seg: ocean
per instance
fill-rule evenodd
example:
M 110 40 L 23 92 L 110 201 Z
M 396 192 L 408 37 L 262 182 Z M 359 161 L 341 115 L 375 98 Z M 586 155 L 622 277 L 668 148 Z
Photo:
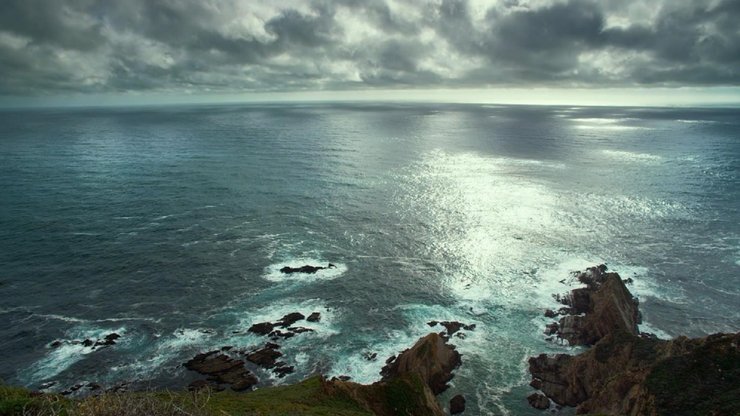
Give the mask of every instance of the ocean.
M 315 330 L 282 341 L 283 360 L 297 369 L 285 379 L 255 368 L 261 386 L 296 382 L 316 372 L 366 383 L 377 380 L 384 361 L 432 330 L 428 321 L 456 320 L 477 327 L 452 340 L 464 359 L 442 401 L 463 392 L 469 414 L 536 415 L 525 400 L 530 391 L 526 358 L 542 353 L 577 352 L 575 348 L 545 340 L 543 310 L 558 306 L 551 294 L 569 291 L 569 273 L 601 263 L 635 281 L 627 287 L 639 298 L 644 330 L 665 337 L 740 331 L 740 109 L 637 108 L 357 103 L 271 104 L 15 110 L 0 110 L 0 379 L 36 389 L 48 382 L 54 392 L 87 380 L 107 387 L 129 381 L 139 388 L 179 388 L 195 378 L 180 365 L 195 354 L 226 346 L 245 348 L 266 340 L 245 330 L 254 323 L 275 320 L 290 312 L 321 312 L 321 322 L 300 324 Z M 122 335 L 115 345 L 96 349 L 70 341 L 101 338 L 112 331 Z M 280 267 L 336 264 L 313 275 L 280 273 Z

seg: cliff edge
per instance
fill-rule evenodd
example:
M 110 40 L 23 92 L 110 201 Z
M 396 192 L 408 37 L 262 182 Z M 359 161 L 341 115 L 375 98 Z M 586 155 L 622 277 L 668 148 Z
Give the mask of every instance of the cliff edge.
M 637 303 L 618 274 L 606 272 L 606 265 L 587 269 L 577 277 L 587 287 L 574 290 L 560 301 L 565 305 L 558 314 L 548 311 L 547 316 L 565 315 L 556 323 L 548 325 L 548 332 L 577 345 L 592 345 L 590 349 L 576 356 L 561 354 L 550 356 L 543 354 L 529 359 L 529 370 L 533 378 L 531 385 L 540 391 L 557 405 L 576 407 L 576 414 L 634 415 L 740 415 L 740 334 L 718 334 L 696 339 L 681 337 L 671 340 L 660 340 L 648 334 L 640 334 L 637 328 L 639 317 Z M 538 408 L 546 408 L 550 405 L 535 393 L 529 401 Z

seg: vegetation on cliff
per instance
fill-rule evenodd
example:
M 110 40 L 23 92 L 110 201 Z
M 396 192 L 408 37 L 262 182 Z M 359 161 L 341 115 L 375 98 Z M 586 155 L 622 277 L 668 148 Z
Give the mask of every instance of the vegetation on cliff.
M 167 416 L 251 415 L 340 416 L 401 415 L 415 416 L 445 415 L 434 395 L 446 389 L 446 383 L 453 377 L 452 372 L 461 362 L 459 353 L 440 334 L 432 333 L 421 339 L 411 348 L 403 352 L 386 366 L 382 381 L 366 385 L 336 379 L 327 380 L 320 376 L 314 376 L 293 385 L 264 388 L 244 393 L 229 391 L 214 392 L 207 387 L 191 392 L 133 392 L 121 393 L 111 392 L 80 399 L 70 399 L 60 395 L 39 393 L 16 387 L 0 386 L 0 416 L 13 415 L 121 416 L 136 415 Z

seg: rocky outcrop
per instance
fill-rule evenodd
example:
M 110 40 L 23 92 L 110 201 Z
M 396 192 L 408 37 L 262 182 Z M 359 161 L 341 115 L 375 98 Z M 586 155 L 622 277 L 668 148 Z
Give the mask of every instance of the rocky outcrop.
M 208 353 L 198 354 L 183 365 L 188 369 L 208 376 L 208 380 L 218 385 L 225 384 L 231 386 L 232 390 L 241 391 L 249 389 L 258 382 L 257 377 L 244 367 L 244 361 L 235 359 L 219 352 L 221 351 L 213 351 Z M 195 383 L 191 383 L 191 387 L 196 388 Z
M 412 347 L 404 351 L 394 360 L 381 369 L 382 380 L 387 381 L 405 374 L 416 373 L 426 385 L 430 388 L 434 395 L 438 395 L 447 389 L 447 382 L 453 378 L 452 371 L 461 364 L 461 357 L 454 347 L 446 343 L 444 338 L 438 334 L 432 333 L 422 338 Z
M 669 341 L 641 337 L 622 332 L 616 332 L 606 336 L 588 351 L 576 356 L 562 354 L 554 356 L 542 355 L 529 359 L 530 372 L 539 382 L 541 390 L 557 404 L 576 407 L 578 414 L 597 413 L 611 415 L 647 415 L 740 414 L 740 402 L 728 399 L 740 397 L 740 334 L 718 334 L 698 339 L 690 339 L 683 337 Z
M 578 280 L 587 286 L 574 290 L 559 300 L 568 307 L 560 310 L 567 315 L 560 319 L 555 331 L 558 337 L 566 340 L 572 345 L 592 345 L 609 333 L 618 330 L 637 335 L 639 319 L 638 301 L 631 294 L 618 274 L 608 272 L 605 265 L 590 268 L 578 275 Z
M 606 266 L 599 266 L 579 275 L 579 280 L 587 284 L 586 288 L 574 290 L 563 299 L 569 309 L 564 313 L 576 313 L 561 319 L 555 330 L 559 335 L 574 344 L 593 345 L 590 349 L 576 356 L 561 354 L 550 356 L 544 354 L 529 359 L 529 370 L 533 377 L 531 384 L 559 405 L 576 407 L 577 414 L 632 415 L 723 415 L 740 414 L 740 361 L 740 334 L 717 334 L 698 339 L 679 338 L 668 341 L 637 333 L 638 316 L 637 305 L 617 273 L 606 273 Z M 535 393 L 528 398 L 533 407 L 544 408 L 545 401 Z
M 412 347 L 404 351 L 386 365 L 382 371 L 382 380 L 370 385 L 363 385 L 338 379 L 325 381 L 325 389 L 332 394 L 346 395 L 372 413 L 378 415 L 442 416 L 446 415 L 434 396 L 448 388 L 446 384 L 453 376 L 452 371 L 461 364 L 460 355 L 453 346 L 446 343 L 444 338 L 435 332 L 422 338 Z
M 335 264 L 329 263 L 327 267 L 319 266 L 306 265 L 294 268 L 289 266 L 286 266 L 280 269 L 280 272 L 285 274 L 300 273 L 311 274 L 315 274 L 317 271 L 327 269 L 336 268 Z

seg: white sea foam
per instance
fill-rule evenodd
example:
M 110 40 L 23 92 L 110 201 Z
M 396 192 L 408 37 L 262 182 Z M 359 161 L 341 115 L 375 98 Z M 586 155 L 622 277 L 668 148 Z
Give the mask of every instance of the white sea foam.
M 610 150 L 606 149 L 601 152 L 606 156 L 615 159 L 627 161 L 632 162 L 656 162 L 662 160 L 662 157 L 660 156 L 650 154 L 616 150 Z
M 348 269 L 347 265 L 342 263 L 328 261 L 324 259 L 320 259 L 307 257 L 302 257 L 298 258 L 291 258 L 271 265 L 266 268 L 263 275 L 264 279 L 274 282 L 292 281 L 309 282 L 323 280 L 332 280 L 337 278 L 344 274 Z M 287 266 L 295 268 L 307 265 L 327 267 L 329 263 L 335 264 L 335 267 L 319 270 L 315 273 L 311 274 L 305 273 L 282 273 L 280 269 Z
M 644 321 L 638 326 L 640 332 L 645 332 L 653 334 L 660 339 L 668 340 L 673 338 L 671 335 L 660 329 L 651 325 L 650 323 Z
M 144 348 L 147 352 L 136 354 L 140 357 L 135 361 L 111 367 L 110 371 L 121 373 L 125 373 L 129 378 L 132 374 L 138 377 L 147 377 L 162 370 L 162 366 L 178 356 L 186 349 L 196 347 L 204 347 L 209 345 L 214 333 L 213 331 L 201 328 L 179 328 L 167 336 L 155 335 L 156 340 L 152 349 L 151 340 L 146 340 L 141 338 L 134 341 L 139 344 L 136 348 Z
M 24 371 L 19 374 L 19 378 L 26 384 L 36 384 L 41 381 L 54 377 L 85 357 L 88 354 L 95 352 L 97 350 L 91 346 L 85 346 L 80 343 L 63 342 L 60 346 L 52 349 L 42 358 L 34 363 Z M 65 335 L 66 340 L 82 341 L 87 339 L 94 340 L 103 339 L 106 335 L 114 332 L 123 336 L 126 332 L 126 327 L 121 327 L 116 329 L 102 328 L 91 328 L 84 326 L 78 326 L 67 331 Z M 125 337 L 121 337 L 116 343 L 126 343 Z
M 436 305 L 406 304 L 395 308 L 402 311 L 407 326 L 403 329 L 394 329 L 379 333 L 374 330 L 372 334 L 364 335 L 358 334 L 359 344 L 354 349 L 344 350 L 336 358 L 329 373 L 330 376 L 346 375 L 351 377 L 353 381 L 361 383 L 370 383 L 376 381 L 380 378 L 379 372 L 384 365 L 387 358 L 409 348 L 421 337 L 435 331 L 439 332 L 445 329 L 440 325 L 431 328 L 427 323 L 434 320 L 439 321 L 457 321 L 466 324 L 474 324 L 478 327 L 473 331 L 463 331 L 466 337 L 463 341 L 453 336 L 451 343 L 458 344 L 458 349 L 464 354 L 470 354 L 474 351 L 481 353 L 488 350 L 483 338 L 484 331 L 483 322 L 470 315 L 465 307 L 459 306 L 447 307 Z M 364 353 L 374 353 L 378 355 L 375 360 L 368 360 L 364 357 Z
M 284 299 L 267 306 L 237 312 L 240 317 L 236 325 L 230 329 L 233 331 L 243 331 L 249 328 L 252 324 L 263 322 L 274 322 L 291 313 L 298 312 L 307 317 L 314 312 L 320 312 L 320 322 L 310 322 L 306 320 L 297 321 L 295 325 L 316 330 L 313 332 L 301 334 L 301 337 L 305 335 L 324 338 L 339 333 L 339 328 L 336 322 L 340 313 L 335 309 L 327 307 L 321 300 L 317 299 L 299 300 Z
M 622 123 L 636 120 L 631 118 L 572 118 L 571 121 L 578 123 L 574 126 L 579 129 L 606 130 L 638 130 L 647 129 L 646 127 L 629 125 L 619 124 Z
M 678 119 L 674 121 L 676 121 L 681 123 L 692 124 L 715 124 L 719 122 L 712 120 L 689 119 Z

